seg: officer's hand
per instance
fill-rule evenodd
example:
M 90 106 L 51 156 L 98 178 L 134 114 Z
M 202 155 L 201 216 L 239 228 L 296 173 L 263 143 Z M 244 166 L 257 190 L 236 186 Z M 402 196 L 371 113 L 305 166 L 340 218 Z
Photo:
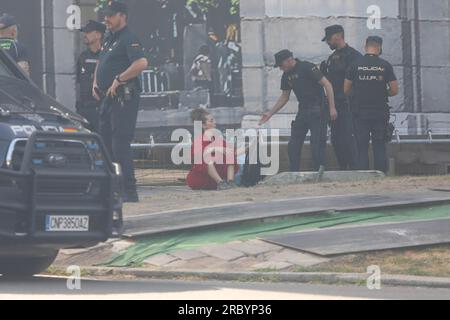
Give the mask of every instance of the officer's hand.
M 269 112 L 267 112 L 263 114 L 261 120 L 260 119 L 259 124 L 260 126 L 268 122 L 272 116 L 273 115 Z
M 94 86 L 92 90 L 92 94 L 94 98 L 98 101 L 102 100 L 101 99 L 101 98 L 97 92 L 96 88 L 98 87 Z
M 336 109 L 337 108 L 334 108 L 330 110 L 330 117 L 331 121 L 336 121 L 338 117 L 338 113 Z
M 113 84 L 111 86 L 108 90 L 106 95 L 112 98 L 116 97 L 118 93 L 117 94 L 117 90 L 121 85 L 121 84 L 118 80 L 114 80 Z

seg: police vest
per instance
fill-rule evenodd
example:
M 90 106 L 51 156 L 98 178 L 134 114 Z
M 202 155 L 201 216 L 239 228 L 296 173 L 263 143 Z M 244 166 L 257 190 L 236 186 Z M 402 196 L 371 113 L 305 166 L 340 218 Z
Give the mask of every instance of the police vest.
M 15 40 L 6 38 L 0 38 L 0 48 L 1 48 L 7 52 L 12 58 L 16 63 L 19 56 L 19 52 L 17 44 Z
M 91 101 L 95 100 L 92 95 L 92 91 L 94 75 L 96 66 L 98 61 L 98 55 L 91 52 L 86 51 L 81 54 L 78 64 L 77 77 L 80 88 L 80 99 L 82 102 Z

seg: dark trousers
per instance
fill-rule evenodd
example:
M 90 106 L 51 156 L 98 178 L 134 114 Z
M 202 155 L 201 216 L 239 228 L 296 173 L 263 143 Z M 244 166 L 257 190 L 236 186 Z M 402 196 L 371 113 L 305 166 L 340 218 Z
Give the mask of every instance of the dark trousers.
M 359 170 L 369 170 L 369 145 L 372 140 L 373 155 L 374 157 L 374 169 L 386 173 L 388 170 L 386 132 L 388 119 L 384 116 L 374 117 L 362 117 L 358 115 L 355 118 L 355 126 L 359 152 Z
M 86 102 L 82 101 L 78 101 L 76 107 L 78 115 L 79 114 L 85 118 L 89 123 L 89 125 L 88 129 L 94 132 L 99 132 L 99 110 L 100 104 L 99 102 L 91 101 Z
M 294 122 L 292 122 L 291 135 L 288 146 L 288 150 L 290 166 L 290 172 L 300 172 L 300 167 L 301 153 L 308 131 L 311 131 L 311 146 L 314 168 L 317 172 L 321 166 L 325 165 L 325 157 L 327 133 L 327 125 L 320 107 L 310 107 L 300 110 Z
M 113 160 L 121 165 L 125 190 L 134 190 L 136 186 L 135 172 L 131 147 L 131 143 L 134 137 L 136 125 L 140 97 L 139 94 L 133 94 L 131 100 L 127 101 L 123 104 L 119 103 L 116 99 L 104 98 L 102 102 L 100 114 L 100 133 L 109 152 Z
M 344 102 L 338 103 L 336 105 L 338 115 L 338 119 L 330 123 L 331 131 L 331 141 L 335 152 L 339 167 L 342 170 L 356 170 L 358 165 L 358 152 L 356 140 L 354 132 L 354 124 L 352 115 L 348 103 Z

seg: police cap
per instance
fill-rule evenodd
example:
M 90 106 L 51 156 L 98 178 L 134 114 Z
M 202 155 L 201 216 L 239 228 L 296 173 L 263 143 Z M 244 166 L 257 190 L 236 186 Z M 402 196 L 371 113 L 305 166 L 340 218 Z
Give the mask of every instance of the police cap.
M 17 25 L 17 23 L 14 17 L 6 13 L 1 16 L 0 17 L 0 30 L 2 30 L 8 28 L 12 26 Z
M 128 9 L 126 4 L 122 2 L 118 1 L 109 1 L 105 8 L 102 11 L 105 16 L 112 16 L 118 13 L 128 14 Z
M 327 27 L 325 30 L 325 36 L 322 40 L 322 41 L 326 41 L 327 40 L 335 34 L 340 33 L 344 33 L 344 30 L 343 26 L 339 25 L 334 25 Z

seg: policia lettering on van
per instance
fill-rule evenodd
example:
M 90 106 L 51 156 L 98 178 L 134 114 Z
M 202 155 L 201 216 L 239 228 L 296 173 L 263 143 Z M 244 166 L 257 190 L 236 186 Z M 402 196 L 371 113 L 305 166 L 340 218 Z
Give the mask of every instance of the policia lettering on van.
M 389 97 L 397 96 L 399 89 L 398 83 L 391 64 L 385 60 L 381 59 L 382 49 L 382 38 L 374 36 L 367 38 L 365 50 L 367 54 L 358 60 L 355 64 L 351 66 L 347 73 L 344 85 L 344 91 L 346 95 L 349 95 L 352 89 L 355 97 L 356 107 L 354 111 L 354 116 L 355 128 L 359 154 L 359 169 L 364 170 L 369 170 L 369 159 L 368 152 L 370 140 L 372 141 L 373 148 L 375 169 L 386 173 L 388 171 L 387 150 L 387 136 L 390 114 L 389 105 L 388 107 Z

